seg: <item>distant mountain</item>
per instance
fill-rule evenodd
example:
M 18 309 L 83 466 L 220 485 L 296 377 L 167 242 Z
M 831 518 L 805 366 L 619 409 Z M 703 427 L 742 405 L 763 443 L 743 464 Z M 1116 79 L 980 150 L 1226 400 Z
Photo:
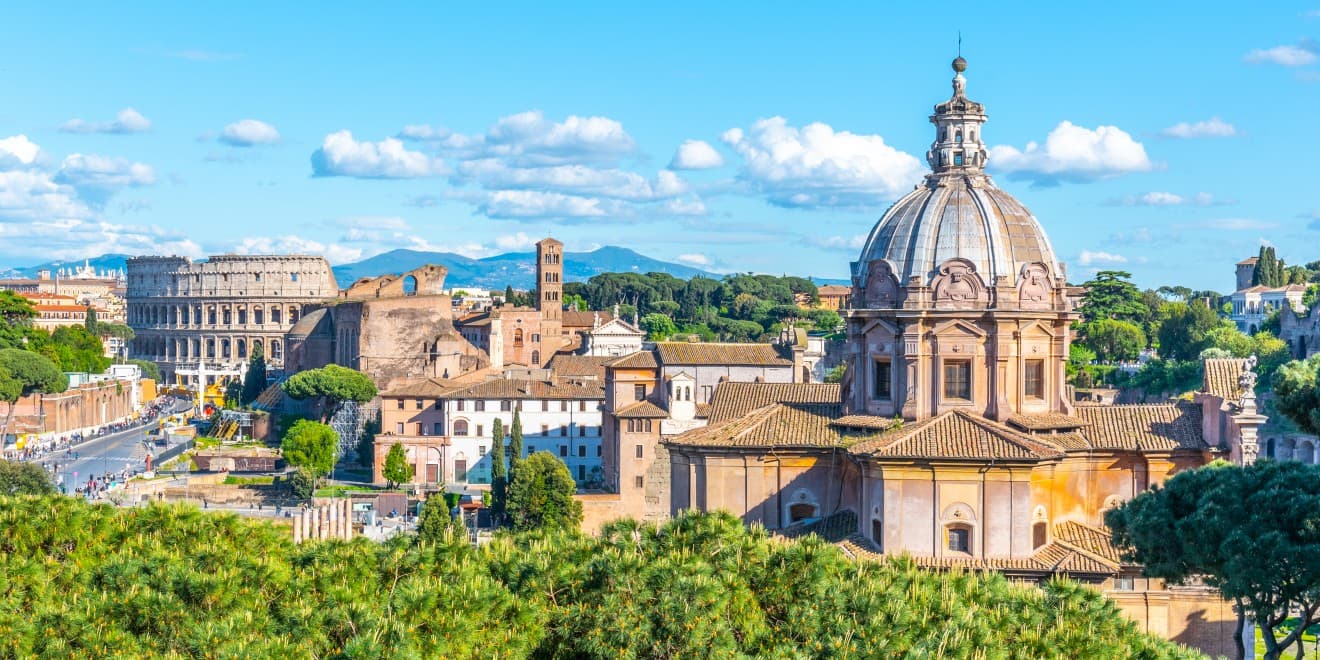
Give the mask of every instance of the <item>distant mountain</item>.
M 85 262 L 98 272 L 106 270 L 121 270 L 125 268 L 126 260 L 132 255 L 114 253 L 110 253 L 84 260 L 62 261 L 55 261 L 28 267 L 14 267 L 7 270 L 17 274 L 17 277 L 30 278 L 35 278 L 40 270 L 50 270 L 53 274 L 61 269 L 73 269 L 82 267 Z
M 522 289 L 535 287 L 535 252 L 508 253 L 477 259 L 446 252 L 427 252 L 399 249 L 357 262 L 333 268 L 338 285 L 345 287 L 358 279 L 403 272 L 428 264 L 444 265 L 448 270 L 446 286 L 492 289 L 501 289 L 509 285 Z M 662 272 L 684 279 L 701 276 L 719 279 L 719 275 L 688 266 L 666 262 L 647 257 L 627 248 L 606 246 L 590 252 L 566 252 L 564 256 L 564 281 L 584 281 L 595 275 L 606 272 Z

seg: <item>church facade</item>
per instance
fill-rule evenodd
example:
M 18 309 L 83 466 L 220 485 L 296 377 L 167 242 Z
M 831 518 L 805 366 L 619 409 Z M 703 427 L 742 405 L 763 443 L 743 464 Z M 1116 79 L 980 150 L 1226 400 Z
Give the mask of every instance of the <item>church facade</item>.
M 925 567 L 999 570 L 1027 580 L 1062 574 L 1099 585 L 1150 630 L 1175 638 L 1205 636 L 1207 643 L 1184 639 L 1212 651 L 1231 636 L 1233 615 L 1224 604 L 1202 592 L 1179 592 L 1148 581 L 1109 544 L 1103 513 L 1175 474 L 1221 457 L 1246 462 L 1256 457 L 1256 431 L 1265 420 L 1238 385 L 1255 379 L 1240 360 L 1217 365 L 1196 401 L 1140 405 L 1075 404 L 1064 371 L 1083 289 L 1067 285 L 1067 274 L 1036 217 L 986 175 L 985 107 L 966 97 L 965 60 L 954 60 L 953 94 L 930 115 L 937 134 L 927 157 L 932 171 L 916 189 L 893 205 L 872 230 L 853 269 L 851 307 L 842 311 L 847 323 L 846 376 L 841 385 L 722 382 L 710 398 L 706 425 L 661 440 L 670 461 L 670 511 L 724 509 L 789 536 L 815 530 L 858 557 L 908 554 Z

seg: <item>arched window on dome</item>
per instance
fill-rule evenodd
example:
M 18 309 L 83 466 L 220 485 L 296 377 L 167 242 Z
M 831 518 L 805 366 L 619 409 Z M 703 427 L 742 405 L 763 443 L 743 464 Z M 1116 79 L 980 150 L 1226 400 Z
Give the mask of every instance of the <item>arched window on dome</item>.
M 958 154 L 954 156 L 954 166 L 962 166 L 964 163 L 964 159 L 962 154 Z
M 956 132 L 955 137 L 955 141 L 959 143 L 963 142 L 963 134 L 961 130 L 960 130 Z

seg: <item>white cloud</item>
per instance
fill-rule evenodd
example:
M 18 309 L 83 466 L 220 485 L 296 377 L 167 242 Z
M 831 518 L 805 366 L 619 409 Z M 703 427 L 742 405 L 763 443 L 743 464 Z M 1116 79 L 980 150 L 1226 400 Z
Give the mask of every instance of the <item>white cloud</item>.
M 0 169 L 18 166 L 29 166 L 35 164 L 41 153 L 39 146 L 31 141 L 23 134 L 13 136 L 0 139 Z
M 1225 122 L 1218 117 L 1213 117 L 1207 120 L 1192 123 L 1186 122 L 1181 122 L 1163 130 L 1161 134 L 1167 137 L 1183 139 L 1206 137 L 1232 137 L 1238 135 L 1236 127 L 1229 123 Z
M 1210 193 L 1202 192 L 1187 196 L 1169 192 L 1153 191 L 1131 196 L 1107 201 L 1105 205 L 1116 206 L 1197 206 L 1204 207 L 1236 204 L 1236 201 L 1217 198 Z
M 274 237 L 251 237 L 241 239 L 233 248 L 234 253 L 247 255 L 260 254 L 298 254 L 321 255 L 334 264 L 347 263 L 359 260 L 363 255 L 363 249 L 346 247 L 334 243 L 328 244 L 294 235 L 286 235 Z
M 280 140 L 280 136 L 275 127 L 263 121 L 252 119 L 244 119 L 225 126 L 218 139 L 222 142 L 236 147 L 248 147 L 256 145 L 273 144 Z
M 149 131 L 152 125 L 151 121 L 137 111 L 131 108 L 125 108 L 117 113 L 115 120 L 107 122 L 88 122 L 81 119 L 72 119 L 60 126 L 60 131 L 70 133 L 91 133 L 124 134 L 139 133 Z
M 1273 64 L 1292 68 L 1310 65 L 1317 61 L 1316 48 L 1310 41 L 1304 41 L 1299 45 L 1282 45 L 1270 48 L 1252 50 L 1244 58 L 1246 62 L 1254 64 Z
M 600 169 L 578 164 L 528 168 L 510 167 L 500 159 L 486 158 L 459 163 L 455 179 L 459 181 L 474 181 L 489 190 L 530 190 L 559 192 L 569 194 L 598 196 L 632 200 L 649 200 L 675 196 L 686 190 L 686 184 L 671 172 L 661 170 L 655 181 L 649 181 L 638 174 L 617 169 Z
M 721 154 L 708 143 L 701 140 L 686 140 L 679 146 L 671 160 L 669 167 L 676 170 L 696 170 L 720 167 L 724 165 L 724 160 Z
M 77 197 L 77 191 L 71 186 L 58 183 L 48 173 L 35 170 L 0 171 L 0 220 L 49 220 L 91 217 L 91 210 Z
M 1127 263 L 1128 259 L 1121 255 L 1100 251 L 1082 250 L 1079 255 L 1079 261 L 1081 266 L 1108 265 Z
M 66 183 L 84 191 L 88 190 L 111 191 L 127 187 L 137 187 L 155 183 L 154 171 L 150 166 L 140 163 L 131 162 L 125 159 L 74 153 L 65 158 L 56 177 L 57 182 Z
M 582 117 L 573 115 L 560 122 L 547 121 L 540 111 L 529 111 L 501 118 L 485 135 L 484 140 L 487 154 L 503 157 L 521 165 L 545 165 L 568 162 L 611 162 L 635 150 L 635 143 L 618 121 L 604 117 Z
M 810 237 L 809 242 L 822 248 L 838 250 L 853 251 L 859 250 L 864 246 L 867 236 L 866 234 L 858 234 L 850 237 L 840 236 L 818 237 Z
M 684 263 L 695 266 L 708 266 L 712 263 L 710 259 L 703 254 L 697 253 L 690 253 L 688 254 L 681 254 L 676 257 L 677 260 Z
M 495 241 L 496 247 L 503 251 L 514 251 L 526 249 L 535 245 L 536 240 L 521 231 L 511 235 L 505 235 L 497 237 Z
M 704 203 L 699 199 L 671 199 L 664 204 L 663 209 L 667 214 L 681 216 L 703 216 L 707 214 L 707 209 Z
M 1083 182 L 1112 177 L 1131 172 L 1149 171 L 1154 167 L 1143 146 L 1124 131 L 1114 126 L 1100 126 L 1092 130 L 1064 120 L 1048 134 L 1044 145 L 1030 141 L 1022 151 L 1007 145 L 995 146 L 990 151 L 989 164 L 1015 178 L 1030 180 L 1042 185 L 1051 185 L 1063 180 Z
M 845 131 L 838 132 L 824 123 L 813 123 L 800 128 L 790 126 L 782 116 L 756 121 L 747 132 L 737 128 L 726 131 L 721 139 L 743 159 L 740 177 L 766 196 L 772 204 L 788 207 L 870 206 L 899 196 L 919 181 L 925 169 L 917 158 L 887 145 L 880 135 L 860 135 Z
M 315 176 L 347 176 L 361 178 L 415 178 L 445 174 L 448 170 L 443 161 L 419 152 L 407 150 L 401 141 L 395 138 L 387 138 L 380 142 L 356 141 L 349 130 L 342 130 L 325 136 L 322 147 L 312 154 L 311 160 Z
M 600 199 L 550 192 L 526 190 L 501 190 L 488 193 L 484 202 L 480 204 L 478 210 L 488 217 L 514 219 L 547 218 L 601 218 L 622 213 L 622 206 Z

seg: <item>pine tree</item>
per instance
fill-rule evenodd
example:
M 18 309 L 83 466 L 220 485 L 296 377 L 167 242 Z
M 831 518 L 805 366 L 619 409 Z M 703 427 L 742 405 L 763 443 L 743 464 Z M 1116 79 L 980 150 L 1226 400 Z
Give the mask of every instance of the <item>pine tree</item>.
M 523 445 L 522 428 L 519 411 L 515 409 L 510 432 L 510 442 L 509 446 L 510 458 L 509 480 L 510 484 L 516 476 L 516 468 L 523 458 Z
M 251 353 L 248 369 L 245 376 L 241 399 L 242 406 L 254 402 L 266 387 L 267 376 L 263 350 L 261 344 L 254 344 Z
M 505 304 L 512 305 L 515 303 L 515 294 L 513 289 L 511 285 L 507 285 L 504 295 L 504 300 Z
M 98 336 L 98 317 L 95 309 L 89 304 L 86 309 L 86 313 L 85 326 L 88 332 L 94 336 Z
M 387 454 L 382 474 L 388 482 L 388 488 L 392 489 L 398 484 L 412 481 L 413 473 L 413 466 L 409 463 L 404 449 L 401 444 L 396 443 L 391 446 Z
M 493 518 L 497 521 L 504 515 L 507 492 L 507 479 L 508 467 L 506 461 L 506 454 L 503 428 L 501 420 L 496 418 L 493 424 L 493 445 L 491 453 L 492 467 L 492 479 L 491 506 Z

